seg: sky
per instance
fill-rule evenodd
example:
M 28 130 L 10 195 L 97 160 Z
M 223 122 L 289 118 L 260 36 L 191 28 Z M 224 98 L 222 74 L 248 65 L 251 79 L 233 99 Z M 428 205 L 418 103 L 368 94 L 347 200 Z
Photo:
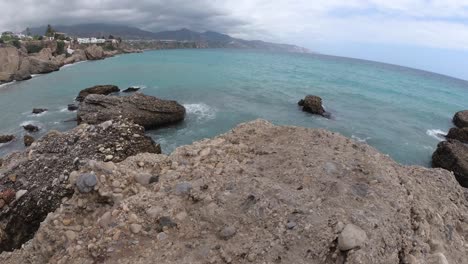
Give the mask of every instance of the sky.
M 247 39 L 256 39 L 300 45 L 319 53 L 372 60 L 407 66 L 436 72 L 468 80 L 468 0 L 225 0 L 66 0 L 0 0 L 0 9 L 3 14 L 0 18 L 0 30 L 20 31 L 27 27 L 49 24 L 70 24 L 100 22 L 116 23 L 129 25 L 152 31 L 169 30 L 184 28 L 200 31 L 212 30 Z

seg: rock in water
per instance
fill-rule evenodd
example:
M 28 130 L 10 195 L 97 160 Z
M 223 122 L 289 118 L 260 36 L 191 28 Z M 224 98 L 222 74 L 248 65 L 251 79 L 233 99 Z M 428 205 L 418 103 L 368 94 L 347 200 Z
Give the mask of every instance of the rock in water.
M 453 172 L 460 185 L 468 189 L 468 145 L 464 144 L 457 140 L 448 140 L 438 144 L 437 148 L 432 157 L 432 166 L 436 168 L 443 168 Z
M 28 147 L 32 145 L 32 142 L 33 144 L 35 140 L 34 137 L 33 137 L 29 135 L 25 135 L 23 139 L 24 143 L 25 146 Z
M 34 108 L 32 111 L 33 114 L 40 114 L 47 111 L 49 109 L 39 108 Z
M 459 128 L 461 128 L 468 127 L 468 110 L 464 110 L 456 113 L 453 119 L 453 123 Z
M 122 91 L 124 93 L 129 93 L 138 91 L 141 89 L 138 87 L 130 87 Z
M 67 108 L 68 108 L 68 111 L 74 111 L 78 110 L 79 107 L 77 105 L 73 104 L 69 104 Z
M 340 234 L 338 238 L 338 248 L 342 251 L 347 251 L 356 248 L 360 247 L 364 244 L 367 239 L 367 236 L 365 231 L 358 227 L 352 224 L 348 224 Z
M 463 127 L 465 128 L 451 128 L 449 132 L 446 137 L 446 138 L 450 139 L 454 139 L 462 142 L 468 144 L 468 127 Z
M 37 74 L 48 73 L 56 71 L 60 70 L 60 66 L 55 63 L 51 61 L 48 61 L 42 60 L 38 58 L 32 57 L 28 57 L 29 62 L 30 66 L 30 73 L 33 74 Z
M 130 120 L 148 129 L 155 128 L 181 121 L 185 118 L 185 108 L 175 101 L 163 100 L 150 96 L 137 93 L 130 96 L 120 97 L 114 96 L 90 95 L 82 102 L 78 111 L 78 123 L 96 124 L 117 118 L 121 116 Z
M 15 136 L 13 135 L 0 135 L 0 144 L 3 143 L 7 143 L 13 140 L 14 140 Z
M 24 153 L 13 153 L 5 158 L 2 172 L 6 175 L 16 175 L 17 179 L 14 183 L 7 177 L 0 178 L 0 188 L 9 188 L 17 191 L 22 189 L 29 190 L 20 200 L 11 204 L 8 210 L 0 210 L 0 251 L 11 250 L 19 247 L 33 236 L 39 225 L 49 213 L 58 208 L 63 198 L 68 197 L 74 192 L 74 185 L 65 180 L 71 173 L 89 160 L 96 160 L 103 161 L 108 154 L 101 153 L 98 149 L 103 148 L 113 155 L 113 162 L 120 162 L 130 156 L 140 153 L 161 153 L 160 147 L 149 137 L 144 135 L 144 128 L 124 120 L 118 120 L 106 129 L 99 126 L 82 125 L 64 133 L 52 131 L 40 139 Z M 91 187 L 90 181 L 84 181 L 87 187 Z M 100 172 L 101 168 L 95 168 L 96 173 Z
M 23 126 L 24 129 L 29 132 L 37 132 L 39 131 L 39 127 L 31 124 L 26 124 L 28 125 Z
M 322 100 L 320 97 L 311 95 L 307 95 L 304 99 L 299 101 L 297 105 L 301 106 L 303 111 L 318 115 L 320 115 L 329 118 L 330 114 L 325 111 L 322 104 Z
M 76 99 L 77 101 L 82 102 L 87 96 L 91 94 L 108 95 L 112 93 L 119 92 L 120 90 L 117 86 L 113 85 L 98 85 L 88 88 L 87 88 L 81 91 L 80 92 Z

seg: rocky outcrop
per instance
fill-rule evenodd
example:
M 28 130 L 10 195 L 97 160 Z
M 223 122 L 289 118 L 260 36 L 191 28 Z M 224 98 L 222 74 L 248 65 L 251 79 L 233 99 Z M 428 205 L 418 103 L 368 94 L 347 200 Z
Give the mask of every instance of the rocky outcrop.
M 21 197 L 8 202 L 0 211 L 0 252 L 4 250 L 11 250 L 18 247 L 33 236 L 39 225 L 49 213 L 54 211 L 66 197 L 70 197 L 75 192 L 69 181 L 73 176 L 72 171 L 78 169 L 90 159 L 101 161 L 108 161 L 119 162 L 130 156 L 140 153 L 161 153 L 160 147 L 145 135 L 142 127 L 126 121 L 110 121 L 96 126 L 82 125 L 66 133 L 52 131 L 36 142 L 24 153 L 12 154 L 5 159 L 2 170 L 3 177 L 0 177 L 0 191 L 7 189 L 16 193 L 23 192 Z
M 29 57 L 28 60 L 29 60 L 30 68 L 29 70 L 31 74 L 40 74 L 53 72 L 59 70 L 60 66 L 55 63 L 51 61 L 48 61 L 42 60 L 38 58 L 33 57 Z
M 13 135 L 0 135 L 0 144 L 5 143 L 7 143 L 15 139 L 15 136 Z
M 21 59 L 18 51 L 19 50 L 14 47 L 0 47 L 0 83 L 6 82 L 10 82 L 14 80 L 14 77 L 20 66 Z
M 34 108 L 32 111 L 33 114 L 40 114 L 45 112 L 49 110 L 48 109 L 42 108 Z
M 103 59 L 105 58 L 105 54 L 101 46 L 93 45 L 91 46 L 90 46 L 85 49 L 85 53 L 88 60 L 98 60 Z
M 75 50 L 73 54 L 69 57 L 64 60 L 65 65 L 66 64 L 70 64 L 78 62 L 87 60 L 86 54 L 84 50 Z
M 77 101 L 82 102 L 88 95 L 92 94 L 105 95 L 110 95 L 108 94 L 119 92 L 120 90 L 117 86 L 113 85 L 98 85 L 82 90 L 76 98 Z
M 130 87 L 122 91 L 124 93 L 130 93 L 139 91 L 141 89 L 138 87 Z
M 76 105 L 74 104 L 69 104 L 67 107 L 68 110 L 71 111 L 76 111 L 80 108 Z
M 26 124 L 28 125 L 24 125 L 23 127 L 26 131 L 31 132 L 37 132 L 39 131 L 39 127 L 35 125 L 31 124 Z
M 175 101 L 164 100 L 150 96 L 137 93 L 130 96 L 121 97 L 115 96 L 89 95 L 80 105 L 78 112 L 78 123 L 96 124 L 105 121 L 114 119 L 122 116 L 148 129 L 155 128 L 178 122 L 183 120 L 185 116 L 185 108 Z
M 453 119 L 453 123 L 459 128 L 461 128 L 468 127 L 468 110 L 464 110 L 456 113 Z
M 23 142 L 26 147 L 27 147 L 31 146 L 34 142 L 35 141 L 34 137 L 33 137 L 29 135 L 25 135 L 23 138 Z
M 463 127 L 465 128 L 452 128 L 450 129 L 448 134 L 447 134 L 446 138 L 450 139 L 454 139 L 464 143 L 468 144 L 468 127 Z
M 371 263 L 387 264 L 402 263 L 465 263 L 468 250 L 466 235 L 468 231 L 468 203 L 461 188 L 449 172 L 444 170 L 402 166 L 370 147 L 325 130 L 274 126 L 264 121 L 256 121 L 238 127 L 228 134 L 180 148 L 170 155 L 141 154 L 130 158 L 119 164 L 98 162 L 89 162 L 65 181 L 77 191 L 68 199 L 64 199 L 62 207 L 47 217 L 32 240 L 20 250 L 0 255 L 0 263 L 5 264 L 34 263 L 166 263 Z
M 433 167 L 446 169 L 452 171 L 459 182 L 463 187 L 468 188 L 468 145 L 464 144 L 457 140 L 448 140 L 438 144 L 437 149 L 434 153 L 432 157 L 432 163 Z
M 318 115 L 320 115 L 329 118 L 330 114 L 325 111 L 322 104 L 322 100 L 320 97 L 311 95 L 307 95 L 306 97 L 298 102 L 298 105 L 301 106 L 303 111 Z

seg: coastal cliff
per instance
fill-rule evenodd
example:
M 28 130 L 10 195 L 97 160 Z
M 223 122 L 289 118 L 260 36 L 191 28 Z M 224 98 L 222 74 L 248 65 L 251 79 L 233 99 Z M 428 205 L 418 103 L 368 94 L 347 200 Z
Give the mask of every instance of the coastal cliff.
M 46 217 L 32 239 L 15 252 L 0 254 L 0 263 L 291 263 L 410 263 L 465 264 L 468 253 L 468 203 L 464 189 L 460 187 L 452 173 L 445 170 L 400 165 L 371 147 L 325 130 L 277 126 L 262 120 L 240 125 L 227 134 L 179 148 L 169 155 L 142 153 L 118 163 L 89 160 L 60 181 L 74 194 L 62 198 L 60 207 Z M 76 133 L 93 133 L 93 126 L 77 128 Z M 9 231 L 0 226 L 0 242 Z M 3 166 L 14 166 L 14 157 Z M 19 196 L 13 203 L 21 203 L 23 197 Z
M 98 60 L 110 57 L 122 53 L 131 53 L 140 51 L 124 44 L 112 48 L 112 50 L 105 50 L 102 46 L 94 45 L 73 45 L 73 53 L 69 54 L 59 48 L 56 41 L 30 41 L 22 44 L 19 48 L 10 45 L 0 44 L 0 84 L 5 83 L 30 79 L 33 74 L 40 74 L 53 72 L 58 70 L 65 65 L 87 60 Z

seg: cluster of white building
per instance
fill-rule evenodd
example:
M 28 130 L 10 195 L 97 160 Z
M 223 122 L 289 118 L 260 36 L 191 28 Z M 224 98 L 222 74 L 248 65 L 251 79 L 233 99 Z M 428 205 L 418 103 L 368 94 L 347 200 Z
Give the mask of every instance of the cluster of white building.
M 80 44 L 102 44 L 108 42 L 112 43 L 116 43 L 119 42 L 115 39 L 107 39 L 109 40 L 103 39 L 93 37 L 91 38 L 77 38 L 77 42 Z

